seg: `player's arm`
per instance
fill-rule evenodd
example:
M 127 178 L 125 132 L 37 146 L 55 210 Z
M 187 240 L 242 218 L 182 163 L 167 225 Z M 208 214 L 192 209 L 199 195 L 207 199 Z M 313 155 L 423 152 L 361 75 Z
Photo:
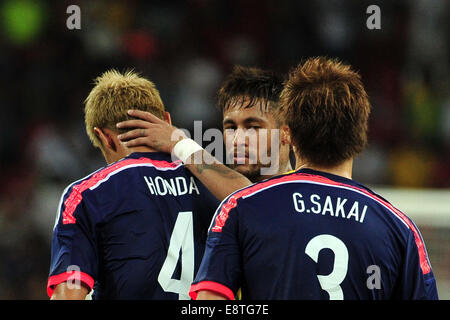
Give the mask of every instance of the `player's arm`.
M 419 240 L 423 243 L 425 242 L 418 232 L 417 239 L 414 236 L 412 231 L 410 231 L 406 248 L 404 254 L 404 262 L 397 283 L 397 287 L 394 294 L 394 298 L 404 300 L 439 300 L 436 283 L 428 258 L 428 254 L 424 245 L 419 248 L 415 240 Z
M 121 141 L 128 147 L 147 146 L 162 152 L 172 153 L 178 142 L 187 138 L 182 131 L 148 112 L 137 110 L 130 110 L 127 114 L 140 119 L 126 121 L 118 123 L 117 127 L 121 129 L 133 129 L 118 136 Z M 189 148 L 195 143 L 191 140 L 185 144 L 188 150 L 180 151 L 188 155 L 186 159 L 182 159 L 185 165 L 219 200 L 223 200 L 227 196 L 235 191 L 251 184 L 250 180 L 226 166 L 216 159 L 209 153 L 197 145 L 197 151 L 189 155 Z
M 195 300 L 229 300 L 224 296 L 222 295 L 212 291 L 206 290 L 202 290 L 198 292 L 197 299 Z
M 237 190 L 246 187 L 252 183 L 246 177 L 222 164 L 209 153 L 203 149 L 196 152 L 189 157 L 189 160 L 185 161 L 185 165 L 211 192 L 216 198 L 222 201 L 224 199 L 230 194 Z M 202 159 L 199 161 L 196 159 Z
M 198 271 L 191 285 L 189 292 L 190 297 L 195 300 L 234 300 L 238 291 L 242 284 L 242 261 L 240 248 L 242 247 L 239 238 L 239 213 L 236 208 L 238 200 L 234 198 L 235 193 L 226 198 L 217 211 L 214 217 L 208 232 L 206 248 Z
M 89 231 L 96 228 L 92 223 L 91 215 L 88 215 L 84 205 L 67 206 L 65 205 L 80 194 L 72 187 L 66 189 L 61 198 L 52 237 L 50 270 L 47 285 L 47 294 L 50 299 L 55 300 L 72 300 L 85 299 L 87 295 L 94 287 L 98 266 L 98 257 L 96 237 Z
M 53 300 L 85 300 L 88 293 L 89 293 L 89 289 L 82 285 L 78 286 L 75 288 L 73 288 L 66 283 L 68 282 L 64 282 L 62 283 L 61 283 L 56 286 L 50 299 Z

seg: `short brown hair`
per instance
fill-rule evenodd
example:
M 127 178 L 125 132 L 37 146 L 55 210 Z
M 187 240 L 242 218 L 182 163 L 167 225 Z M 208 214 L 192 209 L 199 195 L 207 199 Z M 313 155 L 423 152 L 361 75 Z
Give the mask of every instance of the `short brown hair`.
M 229 108 L 232 103 L 236 102 L 236 99 L 241 99 L 242 102 L 248 98 L 246 105 L 241 106 L 247 108 L 254 106 L 260 100 L 265 111 L 274 112 L 278 110 L 279 106 L 279 100 L 280 94 L 283 88 L 283 81 L 282 77 L 274 72 L 254 67 L 247 67 L 236 65 L 231 73 L 227 76 L 218 92 L 218 106 L 222 113 Z
M 334 166 L 361 153 L 367 142 L 368 119 L 370 111 L 370 104 L 359 74 L 346 65 L 334 59 L 329 59 L 322 57 L 308 59 L 299 65 L 291 72 L 280 97 L 280 103 L 282 107 L 282 115 L 290 129 L 292 136 L 292 142 L 301 157 L 312 164 L 323 166 Z
M 116 130 L 116 123 L 129 119 L 127 112 L 128 109 L 137 109 L 150 112 L 162 119 L 164 118 L 165 107 L 153 82 L 141 77 L 136 73 L 132 71 L 128 71 L 123 74 L 114 69 L 105 72 L 99 77 L 95 78 L 95 86 L 91 91 L 85 101 L 85 123 L 87 133 L 92 143 L 97 147 L 101 147 L 101 143 L 94 131 L 94 127 L 103 128 L 108 128 L 112 130 Z

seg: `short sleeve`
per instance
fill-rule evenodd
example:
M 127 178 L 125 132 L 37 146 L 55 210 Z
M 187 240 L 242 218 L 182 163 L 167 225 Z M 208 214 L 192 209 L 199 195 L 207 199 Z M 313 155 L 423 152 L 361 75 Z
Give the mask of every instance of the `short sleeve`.
M 233 300 L 239 287 L 241 275 L 240 253 L 239 252 L 238 222 L 239 216 L 237 208 L 229 208 L 229 202 L 225 201 L 219 208 L 213 218 L 208 234 L 205 252 L 198 273 L 194 280 L 190 289 L 190 293 L 191 298 L 196 299 L 198 292 L 202 290 L 209 290 L 220 294 L 231 300 Z
M 395 293 L 394 298 L 404 300 L 438 300 L 438 296 L 435 278 L 431 269 L 431 267 L 425 275 L 422 269 L 417 246 L 412 231 L 408 238 L 406 249 L 404 255 L 403 270 L 400 271 L 399 279 Z
M 50 271 L 47 286 L 47 294 L 51 298 L 55 286 L 63 282 L 68 281 L 73 286 L 83 284 L 92 290 L 94 284 L 94 280 L 97 275 L 98 263 L 97 244 L 93 226 L 88 214 L 86 200 L 79 201 L 75 207 L 69 208 L 68 202 L 76 191 L 69 189 L 70 191 L 63 194 L 58 210 L 57 219 L 55 223 L 52 239 Z

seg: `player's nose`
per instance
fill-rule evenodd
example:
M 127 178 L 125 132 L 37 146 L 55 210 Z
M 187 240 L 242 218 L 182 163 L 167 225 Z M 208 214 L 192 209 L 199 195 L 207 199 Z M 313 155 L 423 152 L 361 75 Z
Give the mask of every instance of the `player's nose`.
M 245 130 L 240 128 L 239 128 L 235 130 L 233 138 L 233 144 L 235 147 L 240 146 L 247 146 L 248 144 L 248 137 Z

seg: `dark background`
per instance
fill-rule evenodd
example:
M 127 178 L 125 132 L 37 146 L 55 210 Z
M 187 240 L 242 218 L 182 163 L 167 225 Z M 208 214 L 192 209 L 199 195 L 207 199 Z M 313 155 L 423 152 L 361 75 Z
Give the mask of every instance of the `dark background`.
M 46 299 L 45 290 L 50 258 L 50 239 L 58 201 L 65 186 L 105 164 L 100 153 L 91 146 L 84 129 L 83 102 L 92 87 L 93 79 L 108 69 L 116 68 L 121 71 L 132 68 L 155 83 L 176 126 L 191 129 L 194 120 L 203 120 L 203 130 L 212 127 L 221 128 L 221 117 L 216 106 L 216 92 L 222 80 L 235 64 L 265 68 L 285 74 L 305 57 L 322 55 L 339 58 L 359 70 L 373 106 L 370 124 L 369 148 L 356 160 L 354 178 L 366 185 L 449 190 L 450 186 L 450 131 L 449 42 L 450 0 L 368 1 L 294 1 L 278 0 L 216 1 L 198 0 L 176 1 L 61 1 L 6 0 L 0 3 L 0 98 L 2 109 L 0 129 L 0 299 Z M 436 256 L 441 296 L 448 297 L 449 269 L 449 228 L 438 229 L 420 226 L 430 253 Z M 75 3 L 81 8 L 81 30 L 70 30 L 66 27 L 67 7 Z M 381 30 L 368 30 L 366 8 L 373 3 L 381 8 Z

